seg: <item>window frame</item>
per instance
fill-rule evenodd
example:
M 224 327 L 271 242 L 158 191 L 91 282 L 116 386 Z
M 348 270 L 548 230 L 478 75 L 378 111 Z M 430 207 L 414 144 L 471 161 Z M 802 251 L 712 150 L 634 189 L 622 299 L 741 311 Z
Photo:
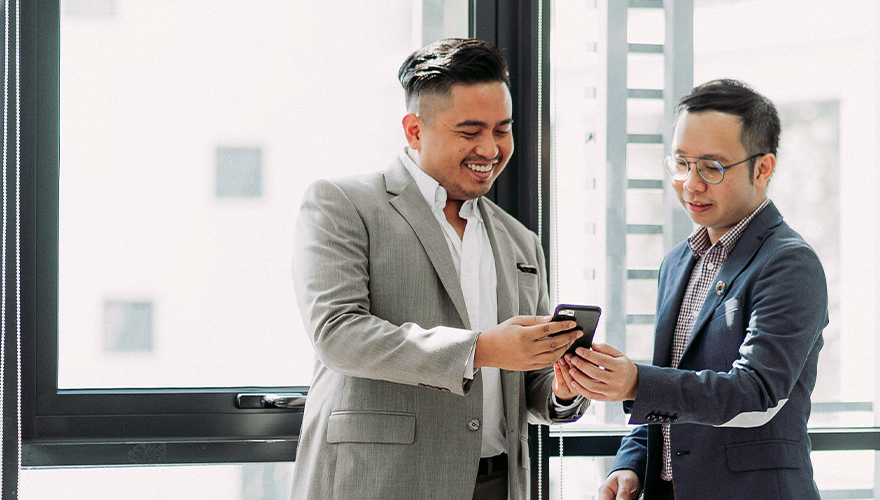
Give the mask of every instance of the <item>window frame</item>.
M 307 392 L 307 387 L 251 387 L 168 389 L 58 389 L 58 283 L 60 88 L 60 2 L 42 1 L 22 3 L 22 110 L 21 114 L 23 171 L 32 173 L 22 178 L 22 381 L 22 428 L 23 466 L 126 465 L 153 463 L 216 463 L 293 460 L 303 412 L 280 409 L 245 410 L 236 408 L 235 395 L 244 392 Z M 161 453 L 142 453 L 146 444 L 161 449 Z
M 22 283 L 22 466 L 29 467 L 201 464 L 294 461 L 303 415 L 301 409 L 237 409 L 237 393 L 308 392 L 308 386 L 126 389 L 59 389 L 58 384 L 58 266 L 60 150 L 60 0 L 39 0 L 21 3 L 21 111 L 23 180 L 21 205 Z M 519 34 L 520 19 L 537 19 L 541 1 L 469 0 L 469 35 L 495 43 L 507 55 L 511 68 L 515 121 L 534 124 L 539 114 L 533 96 L 536 29 Z M 518 146 L 502 182 L 489 195 L 534 230 L 539 197 L 533 188 L 535 158 L 538 152 L 531 126 L 513 129 Z

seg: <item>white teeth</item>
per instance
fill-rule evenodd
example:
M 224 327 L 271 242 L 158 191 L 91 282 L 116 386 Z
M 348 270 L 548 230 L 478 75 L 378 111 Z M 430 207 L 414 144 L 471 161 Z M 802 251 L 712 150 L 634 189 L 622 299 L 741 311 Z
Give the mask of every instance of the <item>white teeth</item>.
M 477 172 L 484 173 L 491 171 L 494 165 L 494 164 L 485 165 L 485 166 L 474 164 L 466 164 L 466 167 Z

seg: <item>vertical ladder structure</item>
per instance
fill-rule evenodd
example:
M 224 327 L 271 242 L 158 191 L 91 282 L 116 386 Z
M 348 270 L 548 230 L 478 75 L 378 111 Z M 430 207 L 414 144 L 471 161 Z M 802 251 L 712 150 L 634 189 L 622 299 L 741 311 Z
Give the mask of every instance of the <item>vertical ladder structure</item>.
M 628 174 L 627 150 L 629 145 L 656 145 L 663 148 L 663 154 L 669 151 L 671 140 L 671 125 L 676 101 L 693 87 L 693 0 L 608 0 L 607 55 L 607 131 L 606 158 L 607 172 L 606 245 L 607 297 L 604 315 L 608 343 L 628 353 L 634 346 L 627 346 L 627 327 L 631 325 L 653 325 L 654 314 L 634 314 L 627 308 L 627 288 L 635 280 L 657 280 L 659 269 L 630 269 L 627 262 L 627 235 L 662 235 L 664 254 L 691 232 L 692 223 L 678 206 L 675 195 L 665 178 L 636 178 Z M 628 18 L 632 9 L 665 9 L 665 40 L 663 44 L 637 44 L 628 42 Z M 630 54 L 663 54 L 664 89 L 628 88 L 628 67 Z M 650 134 L 629 132 L 628 111 L 632 99 L 663 101 L 662 131 Z M 663 191 L 663 209 L 662 224 L 628 224 L 627 197 Z M 620 414 L 619 410 L 606 413 L 606 422 L 619 422 Z M 653 344 L 653 338 L 639 340 L 640 344 Z M 636 357 L 635 361 L 650 362 L 650 358 Z M 658 160 L 651 168 L 663 169 Z M 654 304 L 648 304 L 644 309 L 653 310 Z

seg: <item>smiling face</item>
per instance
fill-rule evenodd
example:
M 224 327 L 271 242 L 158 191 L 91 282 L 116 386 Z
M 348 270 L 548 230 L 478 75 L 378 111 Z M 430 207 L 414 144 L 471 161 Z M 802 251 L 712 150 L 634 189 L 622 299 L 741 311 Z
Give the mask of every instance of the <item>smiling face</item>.
M 421 169 L 438 181 L 446 189 L 449 200 L 465 200 L 475 198 L 486 193 L 508 162 L 514 148 L 511 128 L 512 122 L 512 100 L 507 85 L 502 82 L 489 82 L 469 85 L 454 85 L 448 95 L 432 95 L 421 98 L 419 117 L 412 113 L 405 116 L 403 120 L 404 129 L 411 148 L 419 151 L 419 161 Z
M 723 180 L 718 184 L 708 184 L 697 173 L 694 164 L 684 180 L 672 182 L 679 199 L 689 217 L 696 223 L 707 228 L 711 243 L 715 242 L 731 228 L 757 208 L 766 196 L 766 187 L 775 166 L 775 155 L 767 154 L 756 159 L 752 182 L 750 182 L 748 162 L 725 169 Z M 737 115 L 714 111 L 684 112 L 677 118 L 672 145 L 672 152 L 690 160 L 701 158 L 718 160 L 723 165 L 730 165 L 739 162 L 755 152 L 746 151 L 740 140 L 741 120 Z

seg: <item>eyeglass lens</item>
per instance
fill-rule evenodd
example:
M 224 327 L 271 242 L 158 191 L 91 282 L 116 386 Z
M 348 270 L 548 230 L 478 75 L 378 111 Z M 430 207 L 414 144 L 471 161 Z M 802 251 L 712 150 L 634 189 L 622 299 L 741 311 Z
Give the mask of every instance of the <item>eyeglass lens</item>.
M 713 160 L 700 159 L 695 162 L 690 162 L 695 165 L 699 174 L 706 182 L 713 183 L 719 183 L 723 178 L 724 170 L 720 163 Z M 671 173 L 676 180 L 682 180 L 687 177 L 689 169 L 689 165 L 686 159 L 680 158 L 676 158 L 669 162 L 674 169 Z

